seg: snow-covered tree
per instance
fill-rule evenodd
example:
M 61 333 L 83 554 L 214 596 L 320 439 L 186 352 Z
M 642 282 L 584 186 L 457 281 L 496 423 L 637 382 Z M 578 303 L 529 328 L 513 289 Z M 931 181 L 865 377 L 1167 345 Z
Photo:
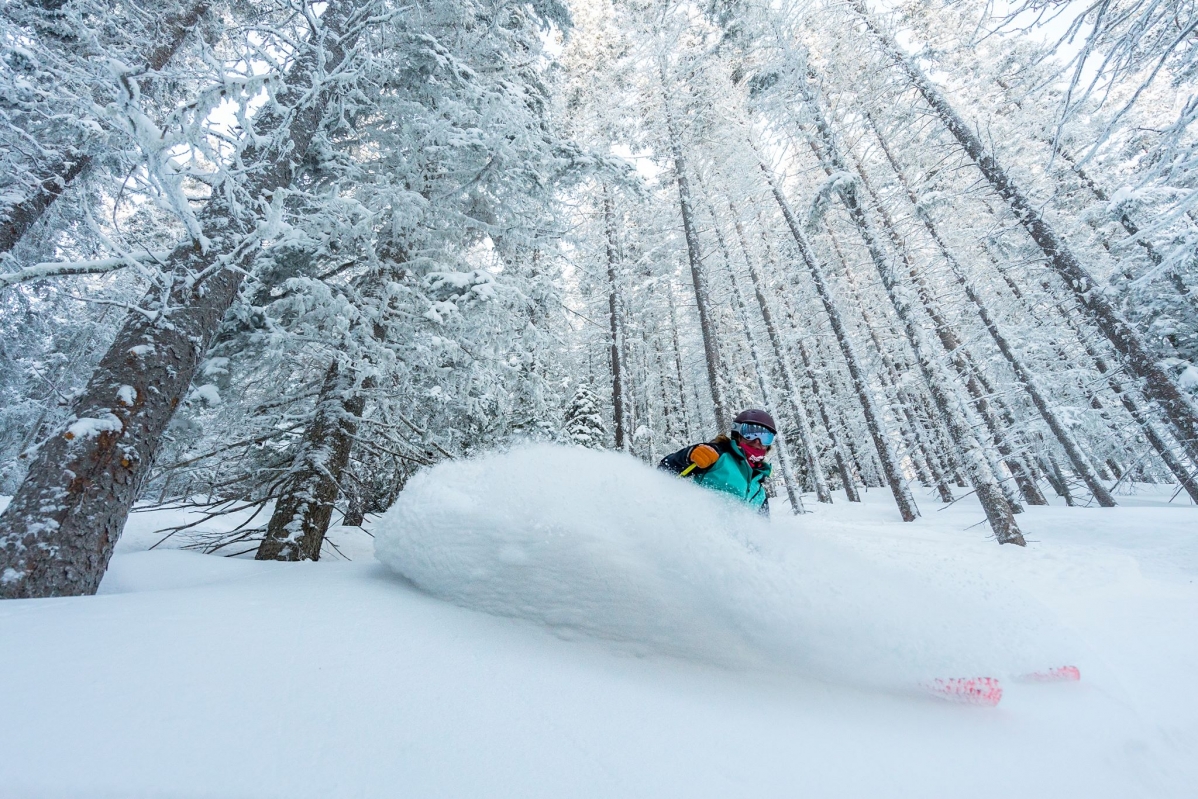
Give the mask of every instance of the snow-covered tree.
M 591 389 L 581 384 L 575 391 L 566 409 L 564 429 L 568 440 L 577 445 L 598 449 L 607 448 L 609 436 L 604 424 L 598 396 Z

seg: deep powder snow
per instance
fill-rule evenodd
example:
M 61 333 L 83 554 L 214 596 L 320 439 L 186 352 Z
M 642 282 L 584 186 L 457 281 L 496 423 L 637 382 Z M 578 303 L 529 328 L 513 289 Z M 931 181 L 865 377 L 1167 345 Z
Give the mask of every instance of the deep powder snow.
M 396 503 L 375 525 L 376 557 L 428 593 L 472 609 L 535 621 L 566 635 L 582 633 L 614 642 L 639 654 L 661 654 L 700 659 L 722 665 L 780 670 L 822 680 L 905 691 L 936 677 L 1012 676 L 1075 660 L 1067 638 L 1038 605 L 1015 588 L 980 575 L 956 575 L 957 584 L 935 585 L 927 575 L 881 564 L 838 544 L 797 533 L 794 525 L 774 524 L 717 495 L 616 453 L 537 444 L 464 461 L 449 461 L 415 475 Z M 969 592 L 958 591 L 962 578 L 971 584 Z

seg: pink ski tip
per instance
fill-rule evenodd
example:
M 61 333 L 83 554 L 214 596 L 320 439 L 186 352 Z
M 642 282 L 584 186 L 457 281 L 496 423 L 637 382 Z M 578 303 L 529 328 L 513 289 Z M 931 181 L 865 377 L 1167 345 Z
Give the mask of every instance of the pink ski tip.
M 1021 682 L 1073 682 L 1080 681 L 1080 670 L 1075 666 L 1061 666 L 1022 675 L 1016 679 Z
M 958 703 L 979 705 L 992 707 L 998 705 L 1003 695 L 1003 690 L 999 681 L 990 677 L 978 677 L 974 678 L 958 678 L 936 679 L 925 686 L 931 693 L 946 700 Z

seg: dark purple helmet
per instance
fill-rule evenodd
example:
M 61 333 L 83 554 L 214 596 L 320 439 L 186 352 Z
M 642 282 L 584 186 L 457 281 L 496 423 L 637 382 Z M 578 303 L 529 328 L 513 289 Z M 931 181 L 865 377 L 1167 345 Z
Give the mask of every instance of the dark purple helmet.
M 748 409 L 739 413 L 733 420 L 734 425 L 738 425 L 741 423 L 752 423 L 761 425 L 776 433 L 777 431 L 776 425 L 771 415 L 764 410 L 756 409 Z

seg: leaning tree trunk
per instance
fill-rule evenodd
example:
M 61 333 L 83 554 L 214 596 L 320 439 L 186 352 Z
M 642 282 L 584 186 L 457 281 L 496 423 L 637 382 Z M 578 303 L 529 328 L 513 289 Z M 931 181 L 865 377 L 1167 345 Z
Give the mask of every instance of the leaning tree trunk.
M 209 242 L 206 250 L 186 244 L 173 251 L 166 266 L 173 285 L 165 308 L 156 289 L 142 303 L 147 313 L 131 312 L 73 408 L 73 422 L 45 443 L 20 489 L 0 519 L 0 596 L 7 598 L 89 594 L 96 591 L 141 484 L 154 459 L 163 432 L 186 391 L 218 325 L 235 298 L 254 251 L 241 245 L 256 227 L 258 203 L 238 202 L 219 187 L 199 216 Z M 322 26 L 293 67 L 275 105 L 263 110 L 260 130 L 275 133 L 265 147 L 249 146 L 243 155 L 247 177 L 241 191 L 256 200 L 290 184 L 298 165 L 320 127 L 324 109 L 340 87 L 324 77 L 342 64 L 356 34 L 345 32 L 356 4 L 349 0 L 334 0 L 321 16 Z M 283 118 L 275 117 L 272 107 L 289 109 Z
M 918 512 L 915 503 L 884 430 L 882 419 L 868 385 L 854 346 L 843 323 L 840 311 L 833 297 L 822 266 L 816 259 L 796 218 L 774 177 L 762 161 L 760 165 L 815 286 L 818 295 L 829 319 L 847 365 L 886 479 L 891 489 L 903 520 L 909 522 L 917 518 Z
M 48 175 L 39 185 L 32 195 L 0 211 L 0 255 L 12 250 L 63 193 L 70 183 L 90 168 L 93 158 L 90 154 L 80 153 L 73 157 L 50 164 L 43 173 Z M 146 72 L 155 72 L 162 69 L 181 47 L 188 33 L 207 12 L 210 6 L 209 0 L 200 1 L 164 18 L 161 23 L 162 35 L 158 41 L 149 43 L 141 60 Z
M 715 322 L 712 316 L 712 303 L 693 211 L 693 198 L 687 173 L 687 168 L 679 131 L 665 93 L 667 84 L 666 73 L 663 65 L 661 72 L 663 108 L 675 170 L 675 181 L 678 189 L 681 214 L 704 349 L 706 365 L 717 425 L 721 429 L 730 423 L 732 417 L 723 388 Z
M 620 260 L 613 198 L 609 188 L 604 186 L 604 212 L 608 287 L 609 291 L 609 318 L 611 342 L 610 349 L 610 360 L 612 379 L 612 395 L 614 418 L 614 443 L 617 450 L 628 450 L 623 373 L 622 352 L 624 344 L 624 325 L 617 278 L 617 267 Z
M 860 502 L 850 458 L 846 453 L 840 435 L 835 427 L 827 406 L 827 399 L 820 389 L 820 384 L 813 363 L 800 337 L 796 343 L 805 374 L 810 384 L 811 395 L 831 445 L 831 450 L 843 483 L 847 499 L 851 502 Z M 785 380 L 786 390 L 792 400 L 804 409 L 798 381 L 791 368 L 791 360 L 781 339 L 778 328 L 771 314 L 767 319 L 767 327 L 771 332 L 771 341 L 775 349 Z M 762 218 L 760 209 L 756 209 L 755 215 L 768 262 L 778 271 L 778 260 L 771 246 L 766 226 Z M 758 302 L 762 305 L 763 317 L 770 307 L 763 294 L 764 280 L 755 268 L 753 275 Z M 783 295 L 781 299 L 783 311 L 793 330 L 797 328 L 790 304 Z M 815 452 L 813 436 L 811 460 L 818 465 L 819 459 Z M 825 478 L 824 486 L 828 488 L 825 472 L 816 465 L 817 473 Z M 830 487 L 827 499 L 818 501 L 832 503 Z
M 1086 310 L 1119 354 L 1124 367 L 1144 382 L 1144 395 L 1158 403 L 1180 440 L 1198 443 L 1198 410 L 1152 354 L 1139 334 L 1120 314 L 1070 248 L 986 148 L 978 135 L 958 114 L 948 101 L 898 45 L 877 26 L 862 0 L 851 0 L 851 4 L 889 56 L 901 70 L 973 161 L 994 190 L 1007 202 L 1016 218 L 1041 250 L 1050 266 Z
M 1133 396 L 1135 389 L 1128 393 L 1124 388 L 1116 373 L 1097 351 L 1090 336 L 1083 331 L 1075 317 L 1056 296 L 1048 281 L 1043 281 L 1041 285 L 1047 295 L 1054 298 L 1056 310 L 1086 352 L 1094 360 L 1097 370 L 1108 377 L 1108 383 L 1114 393 L 1122 397 L 1123 403 L 1140 426 L 1142 431 L 1166 464 L 1183 485 L 1194 480 L 1194 475 L 1186 470 L 1156 429 L 1149 410 L 1142 407 L 1139 401 Z M 997 270 L 1015 297 L 1031 307 L 1019 285 L 1004 270 Z M 1198 440 L 1190 441 L 1178 438 L 1177 442 L 1192 462 L 1198 466 Z M 991 261 L 997 265 L 997 261 L 991 253 Z
M 1058 157 L 1066 163 L 1075 176 L 1079 178 L 1097 200 L 1105 206 L 1110 204 L 1110 193 L 1093 179 L 1076 159 L 1067 152 L 1055 138 L 1032 134 L 1032 138 L 1037 140 L 1051 149 L 1054 157 Z M 1118 209 L 1118 220 L 1131 239 L 1144 250 L 1154 267 L 1161 267 L 1164 262 L 1163 256 L 1153 243 L 1140 235 L 1141 228 L 1126 209 Z M 1198 304 L 1198 294 L 1190 290 L 1176 269 L 1168 269 L 1167 274 L 1173 287 L 1178 294 L 1192 303 Z M 1102 241 L 1103 248 L 1117 257 L 1110 244 L 1104 237 Z M 1006 92 L 1010 92 L 1010 86 L 1000 78 L 997 83 Z M 1023 106 L 1019 99 L 1009 98 L 1015 107 L 1022 110 Z
M 1001 544 L 1011 543 L 1023 546 L 1025 542 L 1012 514 L 1012 508 L 991 470 L 982 447 L 957 400 L 950 379 L 942 373 L 924 341 L 923 332 L 917 323 L 915 313 L 893 267 L 884 256 L 854 187 L 838 192 L 841 200 L 864 244 L 897 317 L 902 324 L 920 370 L 938 410 L 969 472 L 969 477 L 997 540 Z M 801 83 L 803 98 L 814 118 L 817 131 L 823 146 L 820 155 L 834 171 L 847 172 L 821 108 L 806 83 Z
M 1075 499 L 1073 497 L 1067 479 L 1062 470 L 1059 463 L 1050 452 L 1047 456 L 1050 468 L 1050 472 L 1054 477 L 1053 485 L 1058 494 L 1064 498 L 1068 506 L 1072 507 L 1076 505 Z
M 351 451 L 358 424 L 365 406 L 365 393 L 354 385 L 352 373 L 343 374 L 335 360 L 327 370 L 311 421 L 301 441 L 297 455 L 283 482 L 282 488 L 264 537 L 255 556 L 256 560 L 318 561 Z

